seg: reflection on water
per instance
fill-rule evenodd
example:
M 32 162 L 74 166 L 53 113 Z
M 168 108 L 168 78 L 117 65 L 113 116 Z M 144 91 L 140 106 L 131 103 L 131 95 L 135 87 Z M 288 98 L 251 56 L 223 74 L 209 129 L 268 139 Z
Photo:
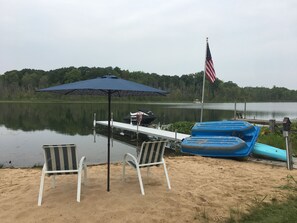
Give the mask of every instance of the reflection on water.
M 289 103 L 288 102 L 280 103 L 270 103 L 266 102 L 266 103 L 223 103 L 205 103 L 204 106 L 205 112 L 208 113 L 212 111 L 217 111 L 218 113 L 222 113 L 221 116 L 213 115 L 209 115 L 203 118 L 205 121 L 214 120 L 218 120 L 229 119 L 233 117 L 235 108 L 237 109 L 235 110 L 242 113 L 246 110 L 246 118 L 251 119 L 253 118 L 258 119 L 264 119 L 268 120 L 270 119 L 283 120 L 284 117 L 289 117 L 292 119 L 297 119 L 297 103 L 293 102 Z M 187 103 L 171 104 L 171 103 L 167 106 L 173 108 L 186 109 L 193 110 L 198 109 L 199 115 L 200 113 L 201 104 Z M 227 113 L 224 111 L 228 111 Z
M 107 138 L 101 135 L 97 135 L 95 144 L 93 135 L 82 136 L 80 135 L 67 135 L 48 130 L 34 131 L 10 130 L 4 127 L 0 127 L 1 146 L 0 149 L 1 153 L 0 160 L 0 164 L 5 164 L 3 165 L 8 166 L 10 160 L 12 165 L 15 167 L 26 167 L 36 165 L 43 165 L 43 157 L 42 144 L 62 144 L 73 143 L 77 145 L 78 149 L 78 154 L 79 159 L 83 156 L 87 156 L 87 163 L 91 164 L 100 163 L 106 163 L 107 158 Z M 128 152 L 135 155 L 137 150 L 133 147 L 115 140 L 113 140 L 111 151 L 111 162 L 115 162 L 121 160 L 124 154 Z
M 14 166 L 30 166 L 43 163 L 43 156 L 41 148 L 42 144 L 75 143 L 78 145 L 79 156 L 86 155 L 89 163 L 99 163 L 106 162 L 106 137 L 100 135 L 96 143 L 93 143 L 92 127 L 93 119 L 93 113 L 97 113 L 97 120 L 107 120 L 107 103 L 0 103 L 0 164 L 7 164 L 10 160 Z M 157 117 L 154 123 L 166 124 L 178 121 L 200 121 L 200 104 L 188 103 L 164 103 L 160 104 L 156 103 L 140 105 L 141 104 L 122 104 L 112 103 L 111 107 L 114 120 L 121 122 L 126 115 L 141 108 L 152 110 Z M 247 103 L 246 107 L 247 111 L 247 118 L 270 119 L 282 120 L 286 115 L 292 119 L 297 117 L 297 103 Z M 232 119 L 234 113 L 234 103 L 205 103 L 203 121 Z M 135 148 L 120 142 L 114 140 L 114 146 L 111 152 L 111 157 L 112 161 L 118 161 L 122 159 L 122 155 L 127 152 L 135 153 Z M 237 111 L 243 112 L 244 108 L 244 103 L 236 103 Z

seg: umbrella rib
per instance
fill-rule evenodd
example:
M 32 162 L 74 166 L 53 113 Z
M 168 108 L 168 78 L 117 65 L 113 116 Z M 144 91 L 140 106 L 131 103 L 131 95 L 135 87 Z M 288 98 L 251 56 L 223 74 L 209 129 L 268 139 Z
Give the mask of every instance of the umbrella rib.
M 111 95 L 115 93 L 116 92 L 120 93 L 119 92 L 118 90 L 99 90 L 107 94 L 109 94 L 110 92 Z

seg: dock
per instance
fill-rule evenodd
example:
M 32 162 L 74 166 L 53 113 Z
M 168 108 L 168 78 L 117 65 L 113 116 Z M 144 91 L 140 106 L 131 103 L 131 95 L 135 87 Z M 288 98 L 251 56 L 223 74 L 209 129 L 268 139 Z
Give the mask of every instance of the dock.
M 141 126 L 134 125 L 120 122 L 112 121 L 111 123 L 111 127 L 129 131 L 137 133 L 140 133 L 145 134 L 151 136 L 159 137 L 164 139 L 171 140 L 179 142 L 183 140 L 185 138 L 190 136 L 191 135 L 181 133 L 158 129 Z M 94 121 L 94 123 L 105 126 L 108 126 L 108 121 Z
M 244 121 L 255 124 L 264 125 L 272 125 L 270 124 L 282 125 L 282 121 L 269 120 L 255 119 L 238 118 L 237 118 L 232 120 L 235 120 Z
M 134 125 L 120 122 L 112 121 L 111 122 L 111 127 L 113 128 L 117 128 L 123 130 L 131 131 L 132 132 L 145 134 L 151 136 L 153 136 L 177 142 L 181 142 L 184 138 L 190 137 L 190 135 L 181 133 L 158 129 L 141 126 Z M 268 165 L 282 166 L 284 167 L 286 166 L 286 162 L 280 161 L 263 159 L 261 158 L 249 157 L 249 161 L 257 163 L 260 163 Z M 99 125 L 108 126 L 108 121 L 95 121 L 94 119 L 94 125 L 99 124 Z M 293 169 L 297 169 L 297 159 L 293 157 Z

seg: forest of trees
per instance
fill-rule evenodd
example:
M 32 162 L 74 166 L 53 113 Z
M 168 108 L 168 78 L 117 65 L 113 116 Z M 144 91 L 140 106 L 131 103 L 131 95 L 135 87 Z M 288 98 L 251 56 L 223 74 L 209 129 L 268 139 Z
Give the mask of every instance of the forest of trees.
M 19 71 L 15 70 L 9 71 L 0 76 L 0 100 L 31 100 L 54 99 L 62 99 L 66 100 L 70 98 L 68 97 L 52 94 L 36 93 L 37 89 L 71 82 L 99 77 L 110 74 L 129 80 L 134 81 L 160 89 L 164 90 L 169 92 L 168 96 L 155 98 L 148 97 L 144 100 L 173 101 L 179 101 L 188 102 L 196 99 L 201 99 L 203 76 L 203 72 L 181 75 L 183 76 L 175 76 L 159 75 L 155 73 L 147 73 L 139 71 L 135 72 L 131 72 L 127 70 L 122 70 L 118 67 L 113 68 L 111 67 L 102 68 L 96 67 L 81 67 L 77 68 L 73 67 L 67 67 L 48 71 L 29 69 L 24 69 Z M 248 102 L 297 102 L 297 90 L 290 90 L 286 88 L 273 86 L 272 88 L 258 87 L 240 87 L 231 81 L 225 82 L 217 78 L 213 85 L 206 81 L 205 90 L 205 102 L 232 102 L 236 101 L 241 102 L 247 101 Z M 79 100 L 92 100 L 95 98 L 83 96 L 76 99 Z M 132 100 L 139 100 L 137 97 Z M 130 100 L 123 98 L 120 100 Z

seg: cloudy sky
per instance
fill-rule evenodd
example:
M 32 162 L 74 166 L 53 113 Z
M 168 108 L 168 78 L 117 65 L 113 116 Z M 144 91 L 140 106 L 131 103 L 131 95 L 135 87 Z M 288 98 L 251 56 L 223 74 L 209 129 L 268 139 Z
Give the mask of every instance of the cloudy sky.
M 97 67 L 117 66 L 130 71 L 141 71 L 163 75 L 180 75 L 198 72 L 204 69 L 206 37 L 208 37 L 213 60 L 217 75 L 222 81 L 232 81 L 242 86 L 286 87 L 290 89 L 297 89 L 297 0 L 138 0 L 0 0 L 0 74 L 10 70 L 27 68 L 47 70 L 71 66 L 78 67 L 82 66 Z

